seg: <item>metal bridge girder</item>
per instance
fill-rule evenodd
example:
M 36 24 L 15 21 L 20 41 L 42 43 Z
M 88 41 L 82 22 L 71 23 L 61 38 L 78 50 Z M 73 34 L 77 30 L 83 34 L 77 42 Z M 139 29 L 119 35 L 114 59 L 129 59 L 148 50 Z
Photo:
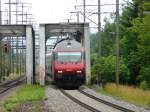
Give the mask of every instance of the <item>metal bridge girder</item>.
M 31 84 L 33 83 L 34 71 L 34 34 L 33 29 L 31 25 L 0 25 L 0 40 L 4 38 L 5 37 L 6 37 L 11 39 L 13 37 L 17 38 L 17 40 L 14 40 L 17 41 L 16 45 L 18 43 L 18 39 L 19 37 L 21 40 L 21 37 L 25 37 L 26 41 L 26 72 L 27 80 L 27 84 Z M 18 45 L 15 49 L 19 49 Z M 14 44 L 14 41 L 9 41 L 11 42 L 9 43 L 13 42 Z M 14 48 L 13 45 L 10 47 Z M 21 64 L 20 66 L 22 66 Z
M 45 64 L 46 64 L 45 62 L 46 58 L 45 60 L 45 55 L 46 47 L 45 49 L 46 43 L 46 39 L 47 41 L 48 36 L 55 36 L 57 34 L 65 33 L 65 32 L 69 33 L 74 32 L 79 32 L 77 31 L 81 32 L 81 36 L 80 41 L 85 48 L 86 50 L 86 83 L 89 84 L 91 79 L 91 74 L 90 57 L 90 46 L 89 29 L 89 24 L 87 23 L 62 23 L 64 24 L 57 23 L 54 23 L 50 24 L 41 24 L 40 27 L 40 60 L 39 71 L 40 85 L 45 85 Z

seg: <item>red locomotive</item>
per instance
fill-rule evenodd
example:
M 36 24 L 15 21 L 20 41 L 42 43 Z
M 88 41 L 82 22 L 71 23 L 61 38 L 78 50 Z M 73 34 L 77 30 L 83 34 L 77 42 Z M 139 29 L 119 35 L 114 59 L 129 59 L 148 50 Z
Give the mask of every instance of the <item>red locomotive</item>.
M 57 43 L 52 53 L 52 67 L 51 65 L 52 71 L 52 75 L 53 79 L 56 83 L 57 84 L 61 86 L 73 86 L 77 87 L 81 85 L 85 82 L 85 50 L 81 43 L 77 42 L 76 40 L 67 38 L 67 39 L 62 40 Z

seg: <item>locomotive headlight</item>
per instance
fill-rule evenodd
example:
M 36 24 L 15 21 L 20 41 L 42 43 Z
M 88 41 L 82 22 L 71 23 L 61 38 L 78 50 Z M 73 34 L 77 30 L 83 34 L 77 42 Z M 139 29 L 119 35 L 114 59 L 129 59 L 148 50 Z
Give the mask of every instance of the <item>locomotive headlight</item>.
M 80 73 L 83 71 L 79 70 L 75 72 Z
M 62 73 L 62 71 L 58 71 L 58 73 Z
M 68 41 L 67 46 L 68 48 L 71 47 L 71 43 L 72 42 Z
M 72 45 L 67 45 L 67 48 L 70 48 L 71 46 Z

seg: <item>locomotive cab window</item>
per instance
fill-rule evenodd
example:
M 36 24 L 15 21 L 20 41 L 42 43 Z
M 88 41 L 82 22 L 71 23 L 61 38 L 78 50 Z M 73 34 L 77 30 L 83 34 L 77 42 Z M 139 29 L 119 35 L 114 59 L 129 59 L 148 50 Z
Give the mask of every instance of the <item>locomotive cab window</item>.
M 57 55 L 57 60 L 61 62 L 80 62 L 82 58 L 81 52 L 58 52 Z

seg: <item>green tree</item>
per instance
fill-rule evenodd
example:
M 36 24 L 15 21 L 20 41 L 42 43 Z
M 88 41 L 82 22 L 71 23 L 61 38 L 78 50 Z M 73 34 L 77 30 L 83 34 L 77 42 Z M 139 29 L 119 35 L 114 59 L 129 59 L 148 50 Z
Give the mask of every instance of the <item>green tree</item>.
M 150 75 L 149 77 L 150 73 L 150 65 L 148 65 L 143 67 L 142 67 L 140 71 L 140 75 L 138 77 L 139 83 L 140 81 L 140 87 L 144 82 L 145 84 L 145 86 L 141 88 L 147 89 L 145 88 L 150 88 Z
M 149 85 L 148 81 L 150 77 L 150 75 L 146 74 L 149 70 L 148 68 L 150 64 L 150 24 L 149 26 L 150 20 L 150 15 L 144 14 L 144 11 L 150 11 L 150 1 L 142 0 L 133 0 L 133 1 L 123 8 L 123 12 L 120 16 L 120 57 L 121 55 L 120 64 L 120 77 L 121 83 L 126 83 L 134 85 L 138 85 L 140 84 L 143 86 L 149 87 Z M 111 22 L 107 21 L 101 35 L 102 35 L 102 57 L 100 58 L 96 55 L 98 51 L 98 43 L 97 38 L 98 40 L 98 34 L 95 34 L 93 39 L 94 39 L 93 43 L 91 47 L 93 48 L 94 47 L 92 58 L 92 71 L 93 79 L 96 80 L 96 75 L 100 75 L 102 83 L 106 83 L 108 81 L 115 81 L 115 67 L 115 36 L 115 24 L 114 22 L 110 23 Z
M 100 81 L 98 82 L 102 82 L 104 84 L 107 82 L 114 82 L 115 80 L 115 56 L 109 55 L 111 56 L 106 57 L 98 58 L 95 56 L 92 58 L 95 63 L 92 67 L 92 79 L 95 80 L 96 80 L 96 76 L 98 75 Z M 129 71 L 127 67 L 124 63 L 124 59 L 122 58 L 121 57 L 120 72 L 120 82 L 123 83 L 127 83 L 128 79 Z

